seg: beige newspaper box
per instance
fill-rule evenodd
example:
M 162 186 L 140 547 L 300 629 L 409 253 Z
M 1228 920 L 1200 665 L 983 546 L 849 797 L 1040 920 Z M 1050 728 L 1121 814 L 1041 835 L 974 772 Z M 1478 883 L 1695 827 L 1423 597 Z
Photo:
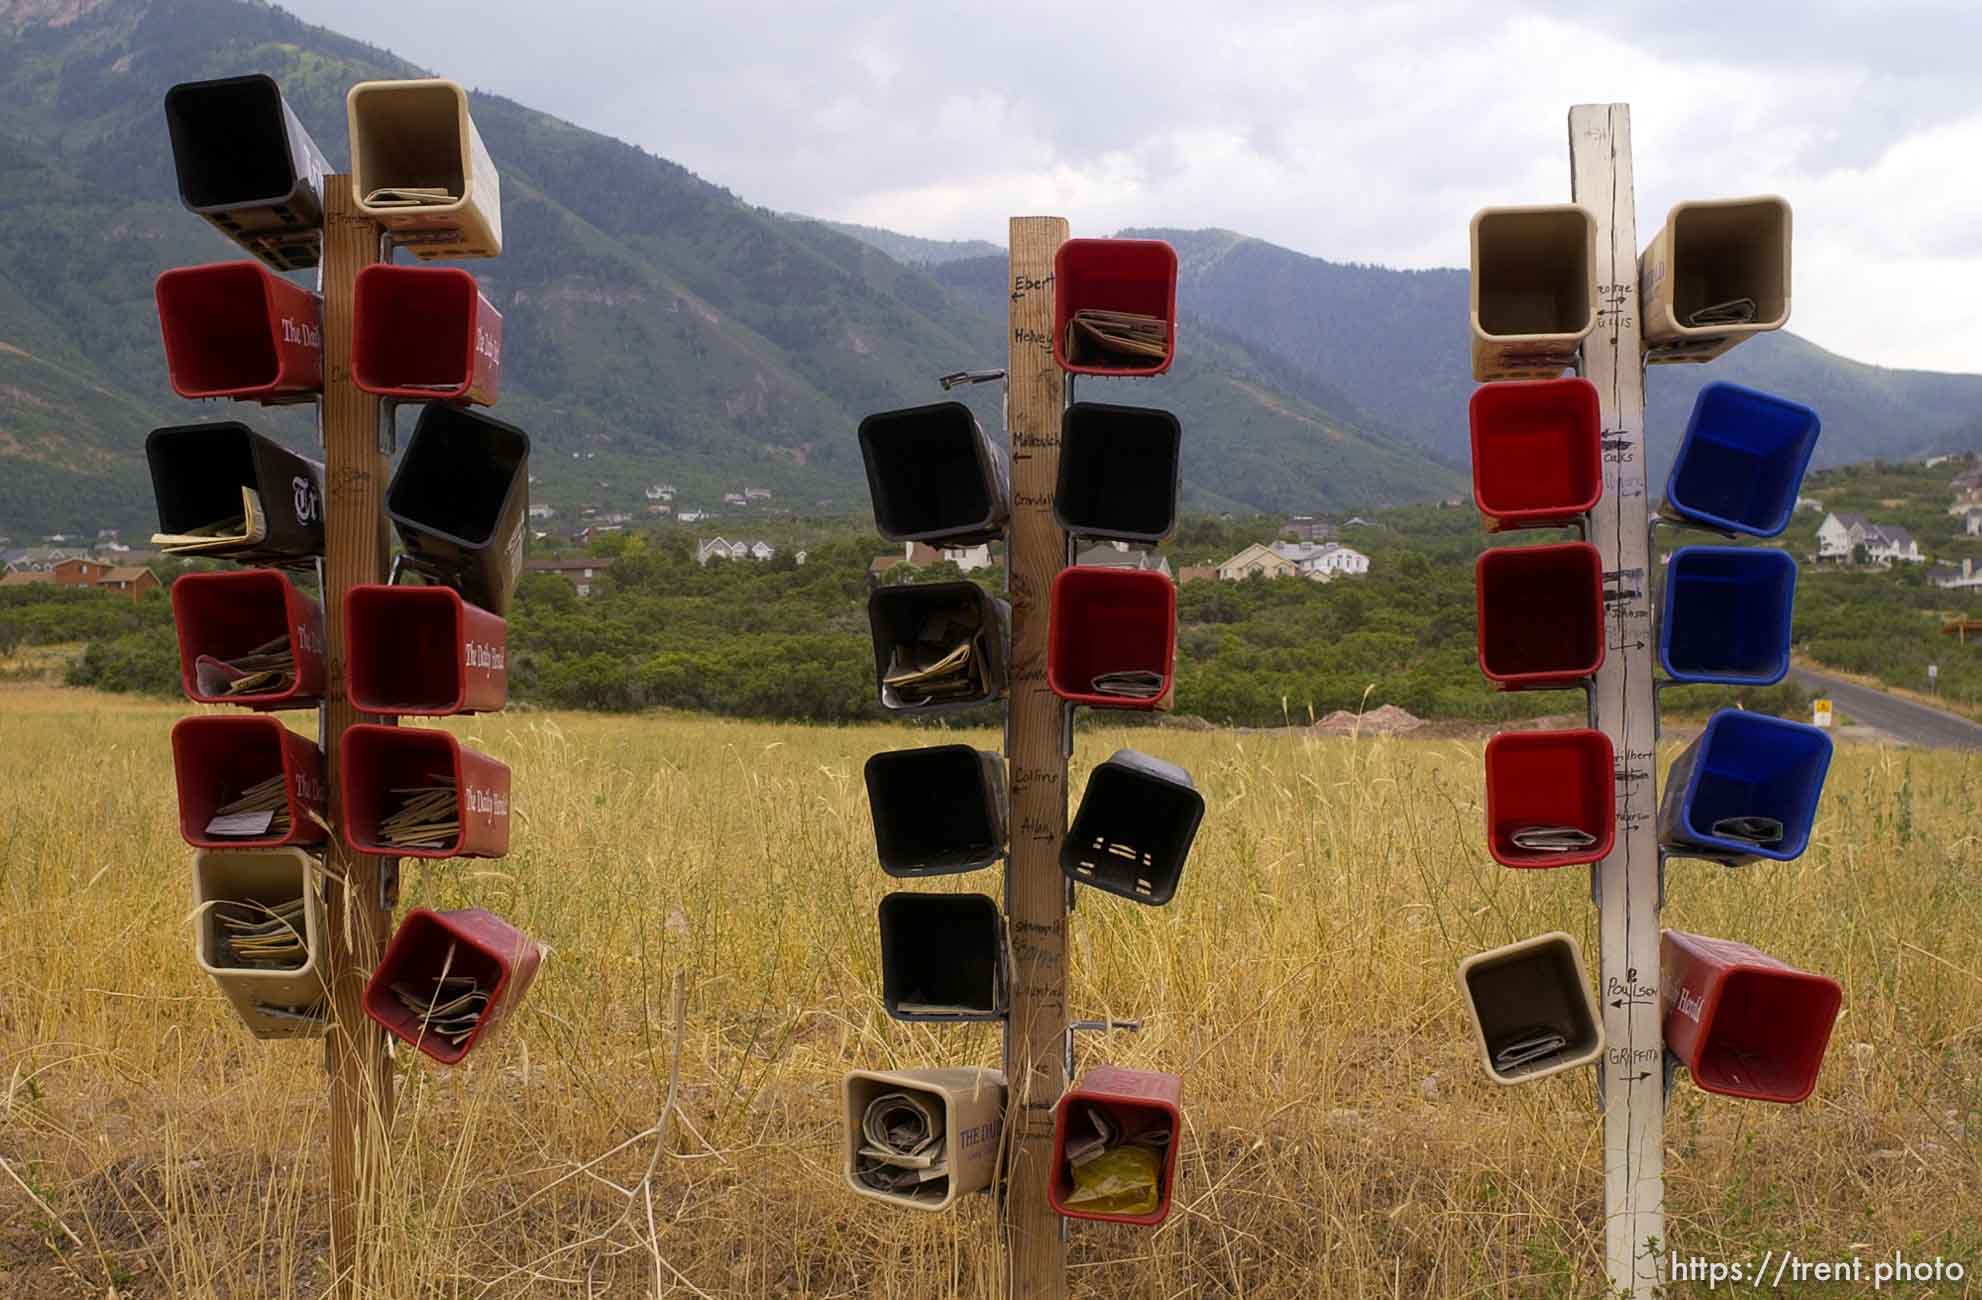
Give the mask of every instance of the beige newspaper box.
M 1005 1075 L 983 1066 L 892 1071 L 851 1071 L 844 1079 L 844 1177 L 855 1193 L 899 1206 L 933 1212 L 947 1210 L 961 1196 L 988 1188 L 996 1173 L 1006 1095 Z M 906 1136 L 902 1143 L 876 1142 L 870 1131 Z M 882 1151 L 881 1159 L 866 1153 Z
M 1477 381 L 1554 378 L 1573 365 L 1582 342 L 1595 326 L 1598 298 L 1595 276 L 1595 219 L 1579 204 L 1484 208 L 1472 218 L 1470 296 L 1473 373 Z
M 291 847 L 245 851 L 199 850 L 193 856 L 195 955 L 200 968 L 210 975 L 256 1037 L 266 1039 L 320 1036 L 327 1026 L 322 1009 L 328 998 L 321 960 L 325 935 L 320 873 L 313 857 L 301 849 Z
M 453 80 L 437 79 L 363 82 L 352 87 L 346 98 L 353 184 L 359 209 L 401 237 L 421 260 L 493 257 L 501 252 L 500 179 L 470 114 L 467 92 Z
M 1789 318 L 1791 298 L 1791 209 L 1787 201 L 1774 195 L 1747 198 L 1682 202 L 1673 206 L 1661 231 L 1639 258 L 1639 290 L 1648 362 L 1707 362 L 1754 334 L 1781 328 Z
M 1556 931 L 1466 958 L 1458 968 L 1458 984 L 1472 1021 L 1475 1041 L 1488 1075 L 1501 1084 L 1523 1083 L 1594 1062 L 1602 1056 L 1605 1041 L 1601 1017 L 1578 946 L 1572 936 Z

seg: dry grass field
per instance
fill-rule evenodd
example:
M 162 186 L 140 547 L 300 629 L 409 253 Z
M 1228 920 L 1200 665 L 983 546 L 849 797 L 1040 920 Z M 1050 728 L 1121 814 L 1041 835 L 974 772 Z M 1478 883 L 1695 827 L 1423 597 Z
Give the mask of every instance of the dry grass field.
M 998 1063 L 995 1028 L 894 1024 L 880 1008 L 875 905 L 890 883 L 876 867 L 859 767 L 869 753 L 935 736 L 897 728 L 799 729 L 704 720 L 519 713 L 452 724 L 516 769 L 516 850 L 504 861 L 408 865 L 404 904 L 491 907 L 550 945 L 553 954 L 508 1031 L 452 1071 L 401 1053 L 384 1230 L 365 1257 L 367 1297 L 879 1297 L 906 1300 L 1000 1295 L 996 1209 L 986 1196 L 945 1217 L 889 1211 L 846 1192 L 837 1167 L 837 1081 L 848 1067 Z M 1589 1071 L 1506 1090 L 1487 1081 L 1470 1049 L 1452 971 L 1466 953 L 1558 927 L 1596 948 L 1586 872 L 1514 873 L 1491 866 L 1483 845 L 1479 743 L 1108 730 L 1083 721 L 1074 779 L 1120 744 L 1137 744 L 1192 770 L 1210 807 L 1176 904 L 1155 910 L 1084 891 L 1071 928 L 1071 1010 L 1145 1018 L 1141 1035 L 1082 1036 L 1080 1057 L 1182 1072 L 1186 1115 L 1177 1213 L 1158 1231 L 1076 1223 L 1071 1231 L 1074 1294 L 1114 1300 L 1592 1296 L 1601 1293 L 1601 1137 Z M 177 834 L 166 731 L 185 709 L 33 685 L 0 693 L 0 1297 L 314 1298 L 328 1283 L 326 1083 L 316 1043 L 256 1043 L 191 959 L 187 850 Z M 1982 758 L 1847 748 L 1834 767 L 1813 850 L 1799 863 L 1737 870 L 1675 863 L 1667 923 L 1744 940 L 1845 983 L 1847 1002 L 1816 1097 L 1799 1109 L 1707 1097 L 1682 1081 L 1667 1124 L 1671 1247 L 1732 1262 L 1790 1248 L 1808 1257 L 1940 1256 L 1982 1268 Z M 678 1118 L 659 1151 L 649 1136 L 669 1085 L 671 987 L 686 987 Z M 1863 1295 L 1863 1285 L 1717 1294 Z M 931 885 L 996 893 L 996 872 Z M 1961 1284 L 1886 1293 L 1965 1295 Z

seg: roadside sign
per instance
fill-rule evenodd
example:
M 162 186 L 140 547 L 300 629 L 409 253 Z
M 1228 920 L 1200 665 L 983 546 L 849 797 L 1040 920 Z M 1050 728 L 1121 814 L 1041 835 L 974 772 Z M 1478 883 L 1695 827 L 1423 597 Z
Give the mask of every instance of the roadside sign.
M 1821 698 L 1813 701 L 1813 725 L 1822 728 L 1831 728 L 1833 724 L 1833 714 L 1831 700 Z

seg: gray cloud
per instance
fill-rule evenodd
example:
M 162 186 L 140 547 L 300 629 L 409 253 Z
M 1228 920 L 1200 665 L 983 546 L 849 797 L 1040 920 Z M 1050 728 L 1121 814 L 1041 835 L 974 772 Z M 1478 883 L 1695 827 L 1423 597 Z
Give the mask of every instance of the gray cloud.
M 410 23 L 403 0 L 289 0 L 302 17 L 391 48 L 417 62 L 669 157 L 756 203 L 942 237 L 1002 239 L 1008 212 L 1055 210 L 1089 233 L 1131 225 L 1226 226 L 1320 256 L 1404 266 L 1464 265 L 1466 220 L 1477 206 L 1567 197 L 1565 110 L 1573 101 L 1624 100 L 1633 104 L 1641 242 L 1676 198 L 1780 191 L 1797 206 L 1796 328 L 1837 351 L 1892 365 L 1982 369 L 1982 259 L 1982 184 L 1964 163 L 1982 151 L 1982 112 L 1971 62 L 1982 49 L 1982 9 L 1959 0 L 1738 1 L 1683 10 L 1633 1 L 1590 8 L 1552 0 L 1484 6 L 1462 0 L 1343 4 L 1153 0 L 1134 9 L 1021 4 L 996 10 L 904 0 L 642 4 L 639 0 L 426 0 Z

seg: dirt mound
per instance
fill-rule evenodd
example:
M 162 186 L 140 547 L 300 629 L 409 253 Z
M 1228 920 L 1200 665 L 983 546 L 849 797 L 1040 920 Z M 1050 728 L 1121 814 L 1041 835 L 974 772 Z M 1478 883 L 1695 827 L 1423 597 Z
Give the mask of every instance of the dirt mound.
M 1387 704 L 1359 715 L 1346 710 L 1337 710 L 1314 724 L 1314 731 L 1334 735 L 1349 735 L 1353 734 L 1390 736 L 1408 733 L 1425 725 L 1425 721 L 1396 706 Z

